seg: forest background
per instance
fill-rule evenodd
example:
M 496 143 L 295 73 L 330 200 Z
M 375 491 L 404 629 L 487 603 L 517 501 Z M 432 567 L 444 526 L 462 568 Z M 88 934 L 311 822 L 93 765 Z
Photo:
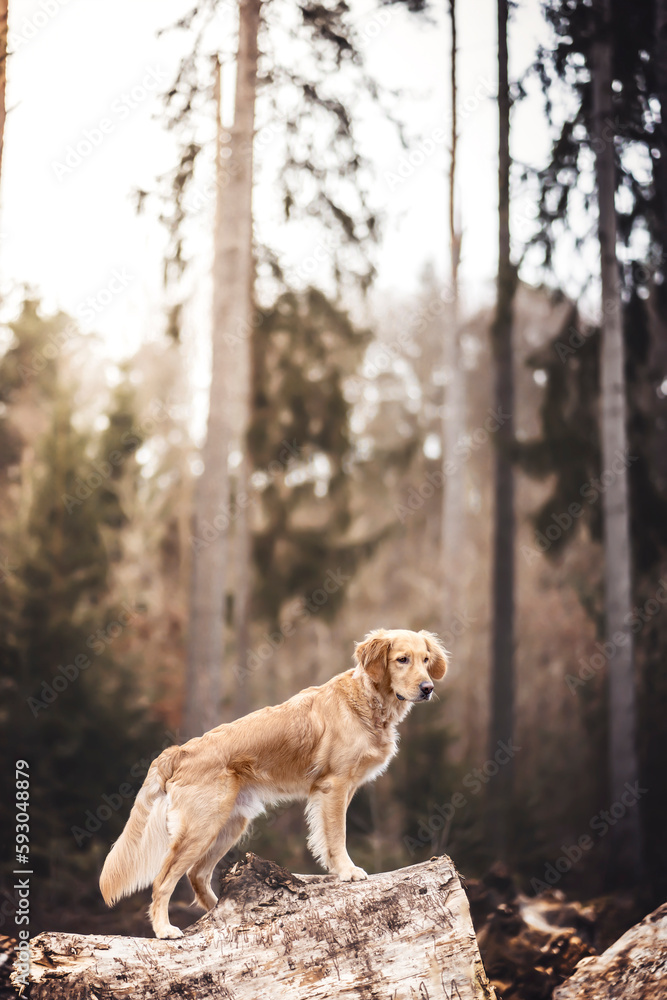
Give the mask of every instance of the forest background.
M 469 877 L 502 859 L 529 895 L 554 886 L 582 898 L 629 890 L 641 916 L 667 889 L 665 842 L 667 579 L 667 339 L 664 264 L 667 217 L 667 131 L 660 114 L 667 91 L 667 4 L 586 2 L 431 4 L 233 2 L 115 4 L 25 0 L 4 6 L 0 242 L 0 617 L 3 856 L 0 928 L 13 926 L 14 761 L 29 762 L 33 928 L 147 932 L 136 899 L 105 911 L 96 878 L 151 761 L 164 747 L 346 670 L 356 641 L 378 626 L 438 631 L 452 655 L 437 702 L 412 712 L 390 772 L 355 797 L 347 820 L 351 855 L 370 872 L 400 867 L 445 851 Z M 296 871 L 313 871 L 299 805 L 258 820 L 245 846 Z M 605 176 L 613 176 L 612 285 L 600 251 Z M 620 421 L 609 408 L 609 349 L 615 345 L 622 375 Z M 503 79 L 502 16 L 508 17 L 509 81 Z

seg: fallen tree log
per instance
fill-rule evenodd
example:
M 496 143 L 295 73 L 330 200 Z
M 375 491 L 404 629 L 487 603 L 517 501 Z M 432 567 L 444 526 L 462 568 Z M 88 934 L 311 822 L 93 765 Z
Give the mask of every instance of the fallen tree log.
M 586 958 L 579 962 L 573 975 L 554 992 L 554 1000 L 663 1000 L 666 994 L 667 985 L 667 904 L 663 904 L 624 934 L 599 956 Z
M 219 904 L 188 929 L 181 940 L 166 940 L 42 932 L 31 944 L 30 997 L 34 1000 L 99 1000 L 179 997 L 183 1000 L 206 1000 L 213 997 L 234 1000 L 375 1000 L 494 1000 L 496 994 L 485 976 L 464 891 L 452 861 L 445 856 L 397 871 L 372 876 L 366 881 L 343 883 L 332 876 L 296 876 L 249 853 L 223 876 Z

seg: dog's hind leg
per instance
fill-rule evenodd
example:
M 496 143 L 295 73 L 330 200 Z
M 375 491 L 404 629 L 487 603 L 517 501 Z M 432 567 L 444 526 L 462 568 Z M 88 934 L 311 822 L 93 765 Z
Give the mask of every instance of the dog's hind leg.
M 211 888 L 211 881 L 214 870 L 219 860 L 230 850 L 243 834 L 249 822 L 245 817 L 239 815 L 229 819 L 208 851 L 189 869 L 187 874 L 195 894 L 196 902 L 206 910 L 213 908 L 217 902 L 217 898 Z
M 182 936 L 182 931 L 169 923 L 168 905 L 172 894 L 180 878 L 211 850 L 221 830 L 228 822 L 232 813 L 238 791 L 238 780 L 230 775 L 228 780 L 221 776 L 223 784 L 216 796 L 214 788 L 172 786 L 168 791 L 172 800 L 169 808 L 170 840 L 169 848 L 161 868 L 153 884 L 153 895 L 149 913 L 154 932 L 158 938 L 176 938 Z

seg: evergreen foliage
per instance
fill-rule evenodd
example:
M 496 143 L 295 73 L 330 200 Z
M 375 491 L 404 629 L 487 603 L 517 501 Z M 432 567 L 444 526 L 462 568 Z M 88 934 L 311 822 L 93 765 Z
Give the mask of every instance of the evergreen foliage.
M 270 136 L 272 162 L 283 163 L 273 180 L 277 204 L 282 206 L 284 221 L 317 219 L 323 225 L 326 260 L 317 263 L 338 286 L 351 281 L 365 291 L 375 278 L 375 267 L 371 257 L 372 245 L 379 238 L 380 222 L 372 194 L 372 167 L 361 151 L 358 108 L 374 102 L 395 127 L 404 146 L 403 129 L 392 112 L 394 94 L 383 92 L 364 69 L 363 46 L 347 3 L 302 3 L 291 9 L 266 5 L 262 15 L 257 134 Z M 173 84 L 163 96 L 168 126 L 179 135 L 179 158 L 172 171 L 161 178 L 158 194 L 163 207 L 160 217 L 167 230 L 169 239 L 164 268 L 165 282 L 179 279 L 190 262 L 187 225 L 193 207 L 201 200 L 199 171 L 210 145 L 201 128 L 201 112 L 212 98 L 211 66 L 224 57 L 227 38 L 220 42 L 213 27 L 219 0 L 208 0 L 195 6 L 173 28 L 195 32 L 195 44 L 182 61 Z M 261 232 L 255 234 L 258 276 L 276 279 L 282 289 L 291 286 L 277 251 L 265 241 Z M 137 207 L 141 211 L 152 192 L 137 191 Z M 170 333 L 178 338 L 178 326 L 170 319 Z M 236 166 L 229 161 L 225 185 Z
M 626 288 L 651 286 L 653 276 L 664 277 L 665 219 L 654 174 L 661 156 L 664 129 L 661 124 L 654 59 L 654 4 L 646 0 L 631 4 L 613 0 L 611 24 L 613 38 L 614 120 L 608 123 L 607 135 L 616 152 L 617 190 L 625 195 L 618 201 L 617 222 L 619 235 L 626 247 L 628 264 L 621 271 Z M 538 182 L 538 231 L 532 240 L 543 248 L 547 267 L 552 267 L 556 240 L 568 231 L 580 233 L 575 243 L 580 247 L 592 234 L 571 223 L 596 204 L 590 183 L 594 153 L 591 50 L 595 37 L 602 29 L 596 4 L 550 0 L 544 4 L 544 15 L 555 34 L 555 46 L 540 49 L 535 67 L 543 89 L 546 112 L 554 134 L 548 163 L 535 174 Z M 644 259 L 646 242 L 633 240 L 642 230 L 652 236 L 648 260 Z M 645 267 L 632 266 L 632 259 L 644 262 Z
M 629 468 L 631 524 L 637 653 L 641 710 L 641 768 L 652 791 L 643 804 L 649 863 L 661 886 L 667 878 L 662 833 L 664 822 L 666 740 L 654 724 L 655 706 L 667 703 L 667 679 L 658 649 L 666 631 L 660 615 L 644 621 L 637 613 L 654 595 L 667 565 L 667 482 L 662 457 L 667 446 L 667 411 L 660 360 L 665 333 L 665 248 L 667 244 L 663 167 L 666 132 L 661 100 L 654 3 L 626 4 L 616 0 L 612 4 L 614 118 L 606 127 L 616 155 L 617 213 L 625 347 L 629 454 L 619 457 Z M 536 529 L 543 534 L 576 503 L 583 515 L 551 544 L 546 555 L 556 557 L 578 536 L 577 525 L 587 522 L 593 540 L 602 540 L 601 496 L 605 477 L 614 473 L 601 468 L 599 376 L 600 330 L 581 323 L 573 310 L 557 337 L 529 362 L 546 373 L 541 439 L 516 445 L 518 460 L 531 475 L 555 477 L 551 494 L 535 515 Z M 593 210 L 595 195 L 590 183 L 595 147 L 592 118 L 591 46 L 601 29 L 597 5 L 549 0 L 543 11 L 557 38 L 554 48 L 541 50 L 536 64 L 554 137 L 548 164 L 536 173 L 539 196 L 538 230 L 532 242 L 543 248 L 545 270 L 555 272 L 555 245 L 568 230 L 576 233 L 575 246 L 580 250 L 590 238 L 591 230 L 580 225 L 582 214 Z M 580 598 L 602 634 L 602 593 L 587 588 Z M 603 702 L 584 698 L 593 730 L 602 731 Z
M 310 288 L 305 294 L 283 293 L 271 309 L 261 310 L 254 340 L 252 420 L 247 441 L 257 483 L 261 488 L 261 515 L 254 539 L 256 614 L 276 623 L 282 604 L 296 596 L 307 598 L 324 586 L 327 571 L 342 571 L 346 578 L 352 574 L 360 558 L 371 551 L 377 537 L 360 542 L 350 541 L 351 509 L 350 463 L 352 455 L 349 424 L 350 405 L 345 395 L 345 379 L 354 373 L 369 339 L 369 332 L 356 330 L 345 313 L 333 305 L 321 292 Z M 342 585 L 330 593 L 321 613 L 329 619 L 339 607 L 345 590 Z
M 124 813 L 106 803 L 105 794 L 115 805 L 119 786 L 134 767 L 135 777 L 161 747 L 160 730 L 139 696 L 140 686 L 125 658 L 128 631 L 135 627 L 142 610 L 132 600 L 120 601 L 112 596 L 109 549 L 103 533 L 121 531 L 126 519 L 118 498 L 100 472 L 94 473 L 97 449 L 107 457 L 112 434 L 99 441 L 76 429 L 73 421 L 74 389 L 59 372 L 64 366 L 54 357 L 43 383 L 38 373 L 30 392 L 44 397 L 46 428 L 30 443 L 35 457 L 22 485 L 22 504 L 14 515 L 21 534 L 7 541 L 11 571 L 2 575 L 2 658 L 3 662 L 2 739 L 3 759 L 9 763 L 21 757 L 29 762 L 31 786 L 30 810 L 31 858 L 36 874 L 54 877 L 57 885 L 69 884 L 68 894 L 76 895 L 76 873 L 82 869 L 80 850 L 87 851 L 86 878 L 92 880 L 102 841 L 106 845 L 121 828 Z M 9 418 L 15 396 L 24 390 L 19 368 L 44 352 L 55 321 L 40 318 L 38 303 L 27 303 L 13 328 L 15 340 L 0 364 L 0 380 Z M 3 772 L 2 829 L 13 831 L 13 772 L 8 765 Z M 3 864 L 11 857 L 9 849 L 3 852 Z

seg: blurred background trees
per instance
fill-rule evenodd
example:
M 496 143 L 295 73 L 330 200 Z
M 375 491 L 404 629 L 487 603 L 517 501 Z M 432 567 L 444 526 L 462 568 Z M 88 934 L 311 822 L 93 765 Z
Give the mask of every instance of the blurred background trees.
M 453 654 L 439 701 L 409 716 L 399 756 L 386 776 L 354 797 L 349 818 L 352 856 L 371 871 L 401 866 L 446 849 L 465 874 L 477 875 L 502 856 L 526 889 L 615 802 L 626 780 L 646 788 L 634 810 L 625 885 L 661 901 L 667 882 L 665 849 L 667 445 L 665 279 L 664 5 L 611 3 L 605 35 L 600 4 L 547 2 L 543 11 L 548 38 L 527 77 L 512 76 L 512 4 L 500 4 L 500 215 L 489 219 L 489 234 L 500 232 L 497 303 L 479 309 L 456 292 L 467 219 L 454 203 L 467 178 L 454 169 L 459 129 L 453 32 L 446 62 L 452 101 L 442 182 L 449 189 L 449 214 L 433 221 L 450 253 L 444 271 L 427 265 L 417 292 L 373 293 L 376 246 L 383 230 L 374 169 L 361 140 L 367 107 L 382 108 L 385 126 L 409 154 L 418 141 L 395 116 L 395 96 L 379 87 L 367 70 L 353 5 L 304 3 L 288 11 L 274 0 L 240 5 L 238 37 L 219 31 L 219 4 L 209 0 L 178 23 L 186 54 L 164 96 L 162 118 L 178 139 L 175 168 L 137 199 L 165 222 L 165 322 L 119 361 L 102 342 L 27 290 L 7 301 L 0 375 L 0 639 L 4 759 L 27 758 L 33 767 L 35 863 L 45 888 L 35 903 L 37 923 L 51 927 L 140 928 L 136 902 L 107 914 L 97 896 L 95 876 L 152 758 L 170 743 L 325 680 L 349 665 L 354 642 L 374 627 L 434 628 Z M 636 768 L 614 718 L 610 681 L 619 648 L 607 600 L 610 572 L 630 585 L 618 627 L 634 639 L 634 668 L 621 664 L 623 712 L 636 700 Z M 296 870 L 312 870 L 298 805 L 257 822 L 249 846 Z M 512 162 L 512 121 L 531 87 L 541 91 L 553 141 L 545 163 Z M 586 897 L 619 888 L 618 841 L 612 833 L 564 875 L 558 887 Z M 608 279 L 618 278 L 618 310 L 600 309 L 599 171 L 613 182 L 605 203 L 618 229 L 607 245 Z M 203 319 L 191 310 L 194 216 L 210 235 L 210 276 Z M 613 487 L 627 477 L 630 563 L 610 554 Z M 605 444 L 606 397 L 624 382 L 627 447 Z M 461 17 L 461 6 L 406 5 L 427 32 L 434 16 Z M 609 65 L 606 106 L 593 99 L 601 40 Z M 617 319 L 613 378 L 603 374 L 610 314 Z M 193 374 L 191 326 L 202 343 L 206 378 Z M 515 225 L 516 204 L 537 209 L 529 228 Z M 502 766 L 495 757 L 500 740 L 514 748 Z M 267 225 L 268 205 L 280 208 L 280 227 Z

